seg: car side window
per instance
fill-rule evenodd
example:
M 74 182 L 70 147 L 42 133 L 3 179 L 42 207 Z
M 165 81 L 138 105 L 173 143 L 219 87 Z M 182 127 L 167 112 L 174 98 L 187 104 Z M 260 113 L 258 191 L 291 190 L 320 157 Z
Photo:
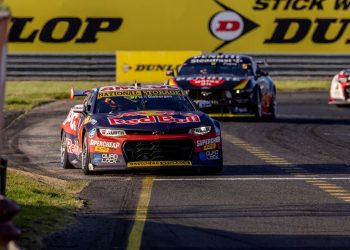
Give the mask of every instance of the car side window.
M 83 102 L 86 111 L 88 112 L 86 113 L 91 113 L 92 111 L 92 106 L 94 97 L 94 93 L 96 92 L 92 91 L 88 94 L 88 95 L 84 101 L 84 104 Z

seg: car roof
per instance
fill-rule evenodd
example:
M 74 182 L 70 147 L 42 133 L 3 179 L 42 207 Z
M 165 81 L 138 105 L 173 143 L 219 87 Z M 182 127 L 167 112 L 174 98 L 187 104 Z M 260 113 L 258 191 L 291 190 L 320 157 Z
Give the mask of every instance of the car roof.
M 194 59 L 235 59 L 240 58 L 244 60 L 254 61 L 253 58 L 253 57 L 246 55 L 235 53 L 203 53 L 203 54 L 191 57 L 186 60 L 186 64 L 187 63 Z
M 147 85 L 136 84 L 134 85 L 125 85 L 127 86 L 121 85 L 116 85 L 102 86 L 98 88 L 98 91 L 101 92 L 113 91 L 132 90 L 180 90 L 182 89 L 176 86 L 163 85 L 159 84 Z

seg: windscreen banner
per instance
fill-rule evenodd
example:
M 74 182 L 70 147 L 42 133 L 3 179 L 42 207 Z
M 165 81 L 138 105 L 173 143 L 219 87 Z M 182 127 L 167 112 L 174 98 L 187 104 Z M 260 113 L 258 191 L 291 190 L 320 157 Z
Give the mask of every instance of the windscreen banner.
M 178 69 L 181 64 L 183 64 L 185 60 L 192 56 L 200 55 L 202 53 L 199 51 L 116 51 L 116 63 L 117 67 L 116 72 L 116 82 L 127 82 L 131 83 L 135 81 L 145 83 L 157 83 L 166 81 L 170 76 L 166 76 L 167 71 L 174 71 Z
M 10 28 L 10 52 L 75 52 L 90 53 L 103 52 L 112 53 L 117 50 L 158 50 L 163 51 L 188 50 L 251 53 L 349 53 L 350 39 L 350 0 L 146 0 L 101 0 L 97 1 L 75 0 L 4 0 L 12 9 L 13 17 Z

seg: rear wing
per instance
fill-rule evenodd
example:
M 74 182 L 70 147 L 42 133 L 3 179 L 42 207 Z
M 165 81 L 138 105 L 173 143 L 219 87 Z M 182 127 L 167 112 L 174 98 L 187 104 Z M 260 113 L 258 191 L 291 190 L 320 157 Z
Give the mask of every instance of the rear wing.
M 74 90 L 73 86 L 72 88 L 71 86 L 70 93 L 70 99 L 73 100 L 75 96 L 76 97 L 86 96 L 92 91 L 88 90 Z

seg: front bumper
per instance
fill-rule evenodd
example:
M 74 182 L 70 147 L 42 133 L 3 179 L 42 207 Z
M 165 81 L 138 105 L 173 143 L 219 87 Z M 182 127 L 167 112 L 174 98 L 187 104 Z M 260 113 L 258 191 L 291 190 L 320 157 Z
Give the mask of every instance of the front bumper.
M 249 92 L 241 90 L 237 92 L 226 90 L 214 91 L 209 93 L 213 93 L 205 97 L 203 96 L 202 91 L 194 90 L 196 91 L 191 90 L 189 94 L 192 99 L 199 109 L 207 114 L 212 117 L 255 117 L 255 110 L 256 102 L 254 97 L 253 92 Z
M 197 168 L 217 166 L 223 165 L 221 138 L 214 130 L 212 133 L 205 136 L 195 136 L 191 139 L 187 136 L 180 136 L 180 138 L 172 139 L 168 137 L 165 139 L 152 140 L 148 137 L 142 140 L 126 140 L 120 143 L 120 148 L 114 151 L 109 151 L 108 153 L 90 152 L 90 161 L 91 163 L 90 170 L 117 170 L 138 169 L 181 168 Z

